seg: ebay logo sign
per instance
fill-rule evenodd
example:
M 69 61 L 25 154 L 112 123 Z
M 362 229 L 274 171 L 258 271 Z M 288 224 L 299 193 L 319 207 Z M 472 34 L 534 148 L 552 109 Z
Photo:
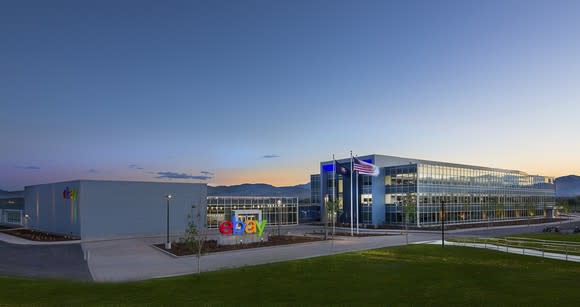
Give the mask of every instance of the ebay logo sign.
M 267 221 L 265 220 L 259 222 L 254 220 L 250 220 L 245 222 L 238 220 L 234 222 L 228 221 L 222 221 L 219 225 L 219 230 L 221 234 L 226 235 L 234 235 L 253 234 L 257 234 L 262 237 Z
M 76 200 L 78 195 L 78 190 L 76 189 L 69 189 L 69 187 L 66 187 L 62 194 L 64 199 Z

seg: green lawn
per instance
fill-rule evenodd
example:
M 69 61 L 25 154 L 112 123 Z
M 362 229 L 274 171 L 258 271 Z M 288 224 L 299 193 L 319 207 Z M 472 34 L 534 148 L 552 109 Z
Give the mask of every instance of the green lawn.
M 486 250 L 448 246 L 444 248 L 434 245 L 413 245 L 406 247 L 390 248 L 308 259 L 172 278 L 152 280 L 140 282 L 99 284 L 0 277 L 0 305 L 11 304 L 72 305 L 83 304 L 130 304 L 177 305 L 192 304 L 215 305 L 316 305 L 327 304 L 360 305 L 441 305 L 486 306 L 509 305 L 576 306 L 580 300 L 580 293 L 577 289 L 580 279 L 580 264 L 504 253 Z

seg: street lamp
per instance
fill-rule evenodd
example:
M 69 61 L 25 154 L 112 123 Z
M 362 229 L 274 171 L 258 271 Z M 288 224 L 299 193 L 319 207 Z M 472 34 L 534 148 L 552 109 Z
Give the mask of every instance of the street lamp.
M 442 247 L 444 247 L 444 238 L 445 238 L 444 234 L 445 216 L 444 205 L 445 201 L 442 200 L 441 203 L 441 227 L 442 243 Z
M 279 198 L 279 200 L 277 200 L 278 212 L 278 236 L 282 235 L 281 234 L 280 230 L 281 218 L 281 213 L 280 211 L 282 202 Z
M 170 200 L 172 199 L 172 195 L 170 194 L 169 194 L 165 196 L 167 205 L 166 208 L 167 212 L 166 217 L 166 238 L 165 249 L 170 250 L 171 248 L 171 243 L 169 237 L 169 208 Z

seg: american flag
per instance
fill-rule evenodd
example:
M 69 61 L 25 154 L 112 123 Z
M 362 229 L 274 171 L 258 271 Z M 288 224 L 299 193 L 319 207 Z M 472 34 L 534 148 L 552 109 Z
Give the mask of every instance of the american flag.
M 360 174 L 370 175 L 374 176 L 378 176 L 379 172 L 378 168 L 374 165 L 373 164 L 362 161 L 354 157 L 353 170 L 358 172 Z

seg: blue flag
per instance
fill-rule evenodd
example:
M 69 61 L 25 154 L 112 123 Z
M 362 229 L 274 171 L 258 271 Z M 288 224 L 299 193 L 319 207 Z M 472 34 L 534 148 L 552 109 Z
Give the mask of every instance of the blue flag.
M 338 162 L 336 160 L 334 161 L 335 165 L 336 174 L 340 174 L 344 176 L 348 176 L 350 173 L 349 169 L 342 164 Z

